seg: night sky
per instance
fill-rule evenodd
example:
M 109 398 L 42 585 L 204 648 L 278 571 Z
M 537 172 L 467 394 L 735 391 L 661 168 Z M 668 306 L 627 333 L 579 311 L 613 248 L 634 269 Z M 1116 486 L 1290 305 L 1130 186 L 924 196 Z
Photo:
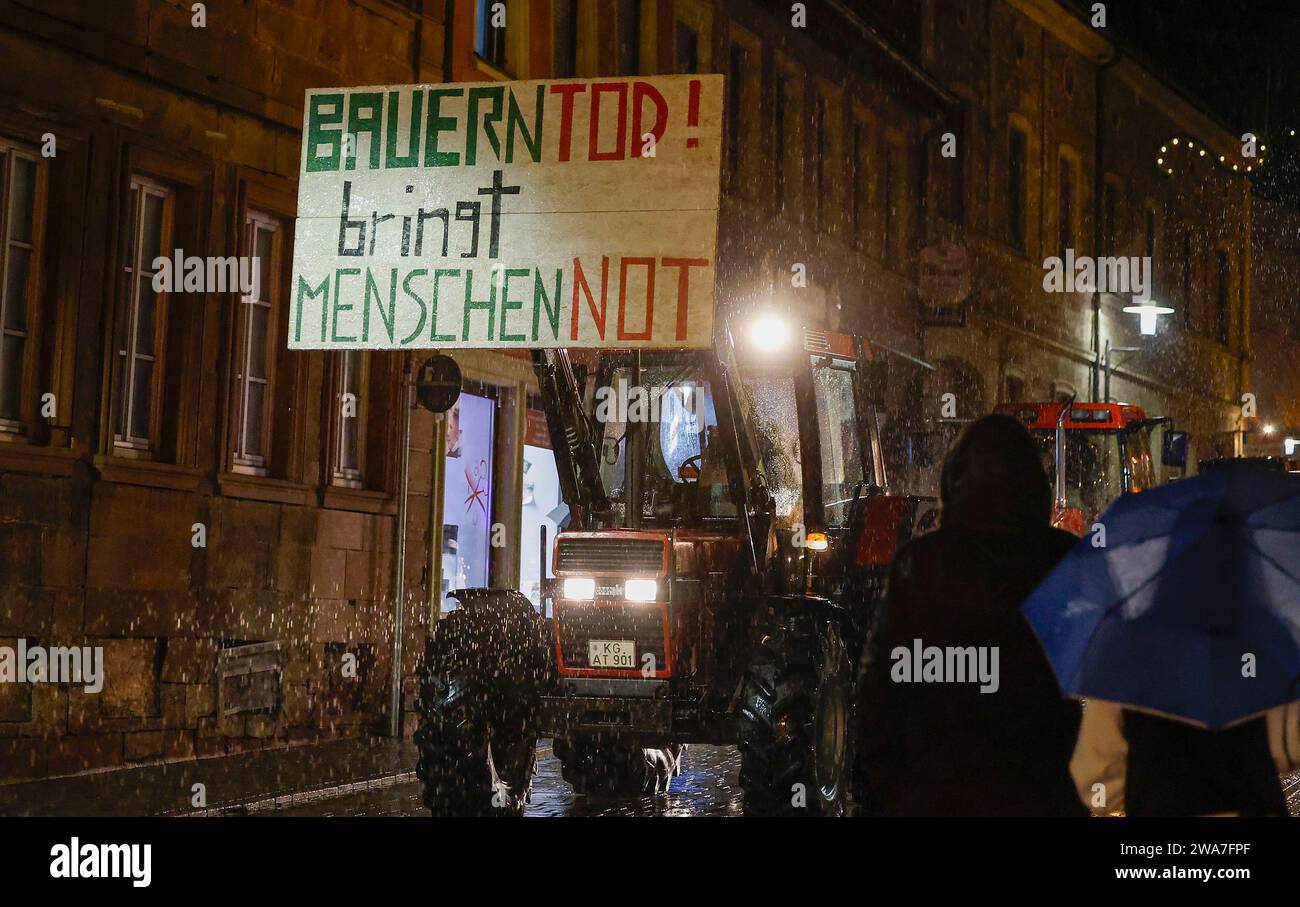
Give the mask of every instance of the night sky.
M 1110 36 L 1128 53 L 1139 58 L 1236 133 L 1252 131 L 1277 152 L 1256 183 L 1261 194 L 1300 201 L 1300 0 L 1114 0 L 1105 3 Z M 1089 18 L 1092 2 L 1071 0 L 1081 18 Z M 1289 129 L 1297 129 L 1296 137 L 1288 136 Z

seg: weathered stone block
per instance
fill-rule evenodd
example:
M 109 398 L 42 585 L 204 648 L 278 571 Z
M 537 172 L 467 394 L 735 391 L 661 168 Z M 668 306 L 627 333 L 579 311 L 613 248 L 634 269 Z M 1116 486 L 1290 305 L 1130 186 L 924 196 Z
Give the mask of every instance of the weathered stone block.
M 163 757 L 170 759 L 192 758 L 195 754 L 195 737 L 194 732 L 186 729 L 175 729 L 163 731 Z
M 216 685 L 214 681 L 200 684 L 190 684 L 185 686 L 185 725 L 190 726 L 198 726 L 201 719 L 215 714 L 216 708 Z
M 259 738 L 270 738 L 276 735 L 278 728 L 278 721 L 274 716 L 263 714 L 252 714 L 247 716 L 246 733 L 248 737 Z
M 117 733 L 64 736 L 51 741 L 48 754 L 48 771 L 51 776 L 73 774 L 120 765 L 123 760 L 123 748 L 122 735 Z
M 41 584 L 42 566 L 41 527 L 34 523 L 1 522 L 0 527 L 0 590 L 11 591 L 23 586 L 37 586 Z
M 331 548 L 350 549 L 356 550 L 362 547 L 364 520 L 364 513 L 323 509 L 318 512 L 317 540 L 320 545 Z
M 347 558 L 344 550 L 317 547 L 312 550 L 310 558 L 310 579 L 309 594 L 318 598 L 333 598 L 342 596 L 345 584 Z
M 210 682 L 214 676 L 218 644 L 216 640 L 205 638 L 199 639 L 179 637 L 167 638 L 161 679 L 166 683 L 193 684 Z
M 136 761 L 160 757 L 163 752 L 163 731 L 142 731 L 140 732 L 128 733 L 124 735 L 124 758 L 129 761 Z
M 101 714 L 106 717 L 144 717 L 156 714 L 158 705 L 156 661 L 157 643 L 150 639 L 106 639 L 101 641 L 104 649 L 104 684 L 100 694 Z

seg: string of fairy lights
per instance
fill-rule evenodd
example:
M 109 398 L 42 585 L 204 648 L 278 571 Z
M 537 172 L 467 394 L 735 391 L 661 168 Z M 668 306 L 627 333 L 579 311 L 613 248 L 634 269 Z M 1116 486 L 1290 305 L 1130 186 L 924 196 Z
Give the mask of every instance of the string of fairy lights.
M 1173 177 L 1178 169 L 1175 164 L 1179 157 L 1186 157 L 1187 161 L 1182 166 L 1182 170 L 1190 170 L 1192 164 L 1201 159 L 1207 159 L 1226 170 L 1240 174 L 1254 174 L 1262 170 L 1268 156 L 1268 146 L 1257 140 L 1255 147 L 1256 154 L 1252 156 L 1246 154 L 1244 145 L 1240 156 L 1217 155 L 1203 142 L 1193 136 L 1184 134 L 1172 136 L 1162 143 L 1155 159 L 1156 166 L 1167 177 Z M 1297 129 L 1291 128 L 1286 131 L 1285 139 L 1297 140 Z

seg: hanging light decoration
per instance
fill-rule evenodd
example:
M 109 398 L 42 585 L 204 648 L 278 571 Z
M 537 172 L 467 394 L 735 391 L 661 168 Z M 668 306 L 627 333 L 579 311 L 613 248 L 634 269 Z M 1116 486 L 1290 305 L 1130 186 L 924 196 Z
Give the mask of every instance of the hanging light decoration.
M 1207 149 L 1205 143 L 1190 135 L 1173 135 L 1160 145 L 1155 160 L 1156 168 L 1167 176 L 1173 176 L 1176 170 L 1190 169 L 1191 158 L 1203 158 L 1207 156 Z M 1257 146 L 1258 154 L 1254 156 L 1241 155 L 1237 156 L 1218 155 L 1218 163 L 1226 170 L 1240 174 L 1245 173 L 1254 175 L 1263 170 L 1267 158 L 1268 145 L 1261 143 Z M 1289 128 L 1287 132 L 1287 139 L 1297 139 L 1297 128 Z M 1185 161 L 1180 160 L 1177 156 L 1184 152 L 1189 159 Z

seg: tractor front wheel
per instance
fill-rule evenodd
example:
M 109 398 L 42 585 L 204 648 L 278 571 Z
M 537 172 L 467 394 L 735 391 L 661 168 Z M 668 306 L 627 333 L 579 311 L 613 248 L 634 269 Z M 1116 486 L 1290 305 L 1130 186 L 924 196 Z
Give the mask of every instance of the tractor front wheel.
M 551 673 L 544 625 L 526 598 L 514 592 L 472 590 L 458 594 L 463 608 L 442 616 L 426 644 L 425 658 L 419 672 L 418 727 L 413 739 L 418 749 L 417 776 L 423 787 L 423 801 L 433 816 L 498 816 L 521 815 L 530 790 L 535 764 L 536 724 L 539 699 Z
M 780 608 L 758 643 L 743 682 L 739 720 L 740 777 L 746 815 L 820 816 L 843 815 L 847 812 L 852 743 L 853 679 L 846 648 L 835 622 L 812 612 L 801 612 L 797 606 Z

